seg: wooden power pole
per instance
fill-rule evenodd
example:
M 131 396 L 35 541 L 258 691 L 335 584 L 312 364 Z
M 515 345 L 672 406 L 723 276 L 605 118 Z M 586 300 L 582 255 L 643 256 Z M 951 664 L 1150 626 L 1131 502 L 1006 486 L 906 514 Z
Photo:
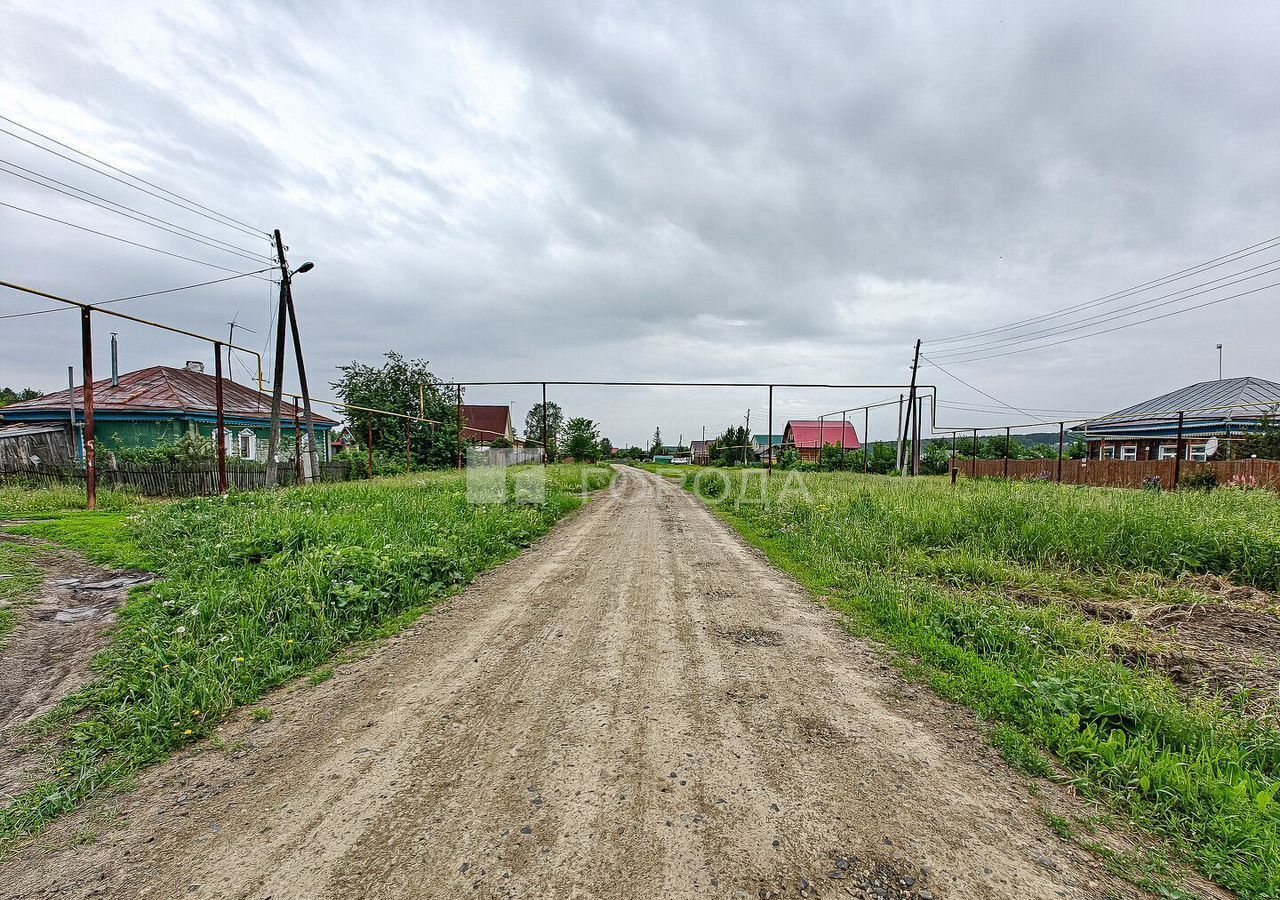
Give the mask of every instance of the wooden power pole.
M 913 459 L 910 465 L 911 474 L 915 474 L 916 464 L 914 460 L 916 453 L 915 441 L 913 439 L 915 432 L 911 422 L 917 418 L 916 399 L 917 394 L 916 390 L 917 376 L 922 340 L 917 339 L 915 347 L 910 384 L 906 408 L 907 422 L 902 435 L 903 444 L 912 455 Z M 908 473 L 908 467 L 900 462 L 900 473 L 905 477 Z
M 272 386 L 272 405 L 267 460 L 266 480 L 268 487 L 274 487 L 277 482 L 277 457 L 279 452 L 281 425 L 280 420 L 281 414 L 285 345 L 285 333 L 287 314 L 286 294 L 289 282 L 289 272 L 281 236 L 278 228 L 274 233 L 281 278 L 277 314 L 275 351 Z

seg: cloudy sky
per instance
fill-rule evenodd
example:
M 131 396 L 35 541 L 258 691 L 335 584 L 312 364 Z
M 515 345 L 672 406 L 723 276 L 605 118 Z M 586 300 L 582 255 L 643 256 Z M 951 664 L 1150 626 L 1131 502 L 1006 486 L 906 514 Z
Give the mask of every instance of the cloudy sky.
M 443 379 L 588 379 L 901 383 L 914 339 L 971 388 L 935 368 L 923 373 L 942 390 L 941 420 L 962 425 L 1027 421 L 1026 414 L 955 407 L 1006 403 L 1046 418 L 1113 409 L 1217 374 L 1216 343 L 1225 344 L 1225 374 L 1280 378 L 1280 286 L 1154 322 L 1151 317 L 1280 281 L 1269 246 L 1191 276 L 1055 318 L 945 344 L 929 340 L 983 331 L 1125 290 L 1280 235 L 1280 5 L 1261 3 L 615 4 L 44 3 L 0 1 L 0 114 L 250 226 L 246 233 L 107 178 L 23 141 L 52 145 L 1 120 L 0 278 L 95 302 L 259 269 L 271 227 L 283 230 L 292 261 L 317 263 L 295 286 L 313 383 L 329 381 L 335 365 L 392 350 L 428 359 Z M 600 419 L 615 443 L 715 433 L 751 411 L 753 431 L 763 431 L 764 391 L 555 389 L 567 412 Z M 254 347 L 266 341 L 273 285 L 249 277 L 210 287 L 127 302 L 116 307 L 216 335 L 236 313 Z M 73 312 L 0 320 L 0 384 L 58 389 L 79 352 Z M 121 323 L 123 368 L 208 357 L 208 349 Z M 778 391 L 777 420 L 882 400 L 896 391 Z M 19 178 L 36 173 L 216 240 L 203 245 Z M 534 393 L 507 387 L 472 390 L 474 402 L 513 403 L 521 419 Z M 219 269 L 81 231 L 33 212 L 225 268 Z M 3 292 L 0 315 L 42 308 L 28 298 Z M 891 408 L 872 417 L 872 439 L 890 431 Z M 105 365 L 109 327 L 101 322 L 96 349 Z

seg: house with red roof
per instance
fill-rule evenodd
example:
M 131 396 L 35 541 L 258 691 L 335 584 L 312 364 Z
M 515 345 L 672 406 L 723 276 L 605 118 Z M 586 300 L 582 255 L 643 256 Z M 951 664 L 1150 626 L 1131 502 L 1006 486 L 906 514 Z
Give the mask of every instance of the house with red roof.
M 848 422 L 817 420 L 789 420 L 786 424 L 782 439 L 783 449 L 795 448 L 805 462 L 818 462 L 823 445 L 829 445 L 853 452 L 862 446 L 853 424 Z
M 493 441 L 501 438 L 506 440 L 513 447 L 522 446 L 516 437 L 510 407 L 505 405 L 487 405 L 465 404 L 462 407 L 463 439 L 483 447 L 489 446 Z
M 117 449 L 153 447 L 188 436 L 212 438 L 216 427 L 216 378 L 205 373 L 203 363 L 189 360 L 184 367 L 154 366 L 94 382 L 94 435 L 99 453 Z M 224 439 L 229 457 L 266 461 L 272 397 L 254 388 L 223 378 Z M 84 419 L 83 389 L 77 386 L 74 391 L 62 390 L 0 408 L 2 425 L 44 425 L 63 429 L 65 439 L 82 459 Z M 282 456 L 291 458 L 295 440 L 294 421 L 300 422 L 298 440 L 306 442 L 303 411 L 287 401 L 282 401 Z M 340 423 L 323 415 L 312 414 L 322 459 L 329 459 L 329 432 Z M 70 435 L 73 416 L 75 424 L 74 438 Z

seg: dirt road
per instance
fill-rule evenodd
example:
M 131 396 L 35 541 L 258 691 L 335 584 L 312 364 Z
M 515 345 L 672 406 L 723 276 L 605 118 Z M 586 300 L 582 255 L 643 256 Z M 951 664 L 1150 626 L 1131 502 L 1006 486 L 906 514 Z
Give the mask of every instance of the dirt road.
M 612 492 L 590 503 L 523 556 L 477 582 L 444 609 L 316 687 L 304 685 L 269 698 L 271 722 L 253 722 L 247 714 L 223 728 L 220 741 L 149 772 L 138 791 L 57 823 L 38 843 L 0 865 L 0 896 L 245 898 L 622 898 L 853 896 L 965 898 L 1092 898 L 1132 892 L 1109 881 L 1047 829 L 1024 786 L 976 736 L 969 715 L 905 684 L 872 649 L 844 634 L 833 614 L 772 568 L 693 498 L 660 478 L 624 468 Z

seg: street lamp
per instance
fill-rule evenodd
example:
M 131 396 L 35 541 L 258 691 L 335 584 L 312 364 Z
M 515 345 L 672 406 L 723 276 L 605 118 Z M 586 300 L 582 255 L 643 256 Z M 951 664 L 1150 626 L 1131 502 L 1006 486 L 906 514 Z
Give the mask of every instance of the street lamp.
M 314 268 L 314 263 L 309 261 L 304 263 L 296 269 L 290 274 L 299 274 L 308 272 Z
M 1223 367 L 1222 364 L 1223 344 L 1219 343 L 1216 346 L 1218 354 L 1218 380 L 1221 381 L 1223 377 L 1222 371 Z

